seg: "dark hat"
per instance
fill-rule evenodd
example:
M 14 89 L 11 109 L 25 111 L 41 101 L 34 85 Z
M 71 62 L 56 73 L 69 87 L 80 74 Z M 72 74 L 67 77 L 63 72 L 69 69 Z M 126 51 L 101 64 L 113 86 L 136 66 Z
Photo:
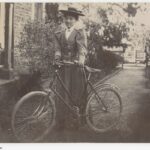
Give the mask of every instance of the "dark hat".
M 71 14 L 79 16 L 84 16 L 84 13 L 83 15 L 82 11 L 77 10 L 77 9 L 72 7 L 68 7 L 68 10 L 60 10 L 60 12 L 62 12 L 64 14 Z

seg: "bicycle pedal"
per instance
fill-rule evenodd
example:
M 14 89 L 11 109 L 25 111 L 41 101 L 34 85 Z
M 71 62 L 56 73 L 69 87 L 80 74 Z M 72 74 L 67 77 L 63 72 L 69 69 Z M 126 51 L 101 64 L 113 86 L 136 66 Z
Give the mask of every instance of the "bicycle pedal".
M 73 109 L 75 113 L 79 116 L 80 116 L 80 111 L 79 107 L 75 106 L 73 106 Z
M 48 93 L 52 92 L 51 89 L 46 89 L 44 90 L 47 94 Z
M 107 112 L 107 109 L 104 107 L 102 107 L 102 110 L 106 112 Z

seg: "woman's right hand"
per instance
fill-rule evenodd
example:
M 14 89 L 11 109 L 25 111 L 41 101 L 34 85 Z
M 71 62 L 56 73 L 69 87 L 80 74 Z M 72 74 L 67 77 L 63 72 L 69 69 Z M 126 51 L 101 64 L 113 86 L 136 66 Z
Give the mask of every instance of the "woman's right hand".
M 61 66 L 61 57 L 55 57 L 54 64 L 54 65 L 59 66 Z

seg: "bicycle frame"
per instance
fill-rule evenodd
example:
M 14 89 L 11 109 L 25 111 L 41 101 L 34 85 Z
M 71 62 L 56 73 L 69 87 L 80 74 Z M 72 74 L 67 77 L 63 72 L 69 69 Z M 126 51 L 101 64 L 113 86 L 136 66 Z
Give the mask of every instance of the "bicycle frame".
M 72 97 L 70 92 L 69 91 L 62 80 L 58 72 L 59 72 L 59 71 L 58 67 L 56 70 L 55 68 L 55 71 L 52 82 L 50 82 L 49 86 L 50 90 L 55 94 L 56 94 L 57 97 L 71 110 L 71 112 L 79 117 L 77 113 L 74 111 L 73 106 L 76 106 L 73 100 L 73 97 Z M 90 83 L 90 79 L 91 73 L 88 74 L 88 78 L 85 71 L 85 70 L 84 66 L 82 69 L 86 83 L 85 84 L 85 89 L 84 87 L 83 92 L 80 98 L 82 98 L 86 96 L 87 98 L 87 87 L 89 86 L 92 91 L 94 92 L 97 97 L 98 101 L 100 101 L 106 110 L 107 110 L 107 109 L 104 103 L 94 88 L 91 82 Z M 70 103 L 66 102 L 66 100 L 58 93 L 56 89 L 53 88 L 53 86 L 56 81 L 57 80 L 58 80 L 60 85 L 62 86 L 65 92 L 69 98 L 70 99 Z M 50 91 L 48 94 L 48 96 L 50 96 L 50 92 L 51 93 Z

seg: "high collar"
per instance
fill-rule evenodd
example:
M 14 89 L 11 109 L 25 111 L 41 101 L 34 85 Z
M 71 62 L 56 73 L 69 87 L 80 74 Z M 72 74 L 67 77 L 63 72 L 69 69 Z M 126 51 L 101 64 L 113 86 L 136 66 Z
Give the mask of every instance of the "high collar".
M 71 28 L 67 28 L 65 29 L 70 31 L 70 32 L 74 30 L 75 26 L 74 24 Z

